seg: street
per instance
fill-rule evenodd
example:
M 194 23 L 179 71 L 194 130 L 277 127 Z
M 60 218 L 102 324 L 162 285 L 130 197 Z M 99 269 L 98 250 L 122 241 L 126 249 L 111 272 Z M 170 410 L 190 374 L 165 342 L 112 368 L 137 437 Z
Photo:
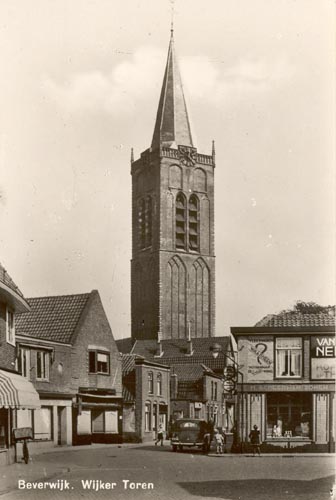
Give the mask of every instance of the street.
M 33 457 L 28 465 L 18 464 L 1 468 L 1 482 L 0 495 L 2 500 L 45 499 L 61 499 L 65 497 L 72 499 L 97 499 L 101 498 L 132 499 L 188 499 L 262 500 L 275 499 L 330 500 L 334 480 L 335 456 L 264 455 L 260 457 L 242 455 L 204 456 L 198 452 L 185 451 L 181 453 L 172 453 L 168 444 L 163 447 L 156 447 L 152 444 L 146 445 L 130 445 L 76 448 L 37 455 Z

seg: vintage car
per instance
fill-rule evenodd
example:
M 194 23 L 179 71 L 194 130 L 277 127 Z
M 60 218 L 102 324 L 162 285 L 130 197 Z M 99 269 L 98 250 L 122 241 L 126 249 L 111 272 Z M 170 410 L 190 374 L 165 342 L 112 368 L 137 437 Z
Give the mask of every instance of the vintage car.
M 211 434 L 209 429 L 209 425 L 205 420 L 183 418 L 185 419 L 179 419 L 175 421 L 172 427 L 171 441 L 172 451 L 182 451 L 184 447 L 196 447 L 200 449 L 205 453 L 209 451 L 211 439 Z

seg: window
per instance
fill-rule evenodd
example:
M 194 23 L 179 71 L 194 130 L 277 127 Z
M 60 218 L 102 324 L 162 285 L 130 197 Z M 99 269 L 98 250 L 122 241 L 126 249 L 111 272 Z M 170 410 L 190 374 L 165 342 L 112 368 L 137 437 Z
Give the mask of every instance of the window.
M 6 339 L 8 343 L 14 345 L 15 347 L 15 317 L 13 311 L 7 308 L 6 313 Z
M 163 374 L 159 373 L 157 375 L 157 395 L 162 395 L 162 375 Z
M 49 380 L 49 369 L 50 353 L 46 351 L 37 351 L 36 354 L 36 379 L 45 380 Z
M 214 398 L 212 399 L 217 400 L 217 382 L 214 382 Z
M 145 431 L 151 431 L 151 407 L 150 403 L 146 403 L 145 406 Z
M 109 353 L 106 353 L 94 351 L 89 351 L 89 373 L 108 374 L 110 373 Z
M 199 251 L 199 204 L 198 199 L 195 195 L 191 195 L 189 201 L 189 241 L 189 249 L 192 251 Z
M 276 338 L 276 377 L 292 377 L 296 378 L 301 377 L 302 373 L 302 338 L 281 338 Z
M 186 201 L 184 196 L 182 193 L 178 193 L 176 197 L 176 232 L 175 236 L 176 240 L 176 249 L 186 249 Z
M 43 407 L 34 411 L 34 416 L 33 420 L 34 424 L 34 440 L 52 440 L 52 407 Z
M 280 394 L 267 394 L 267 438 L 300 437 L 306 439 L 310 437 L 311 427 L 312 405 L 312 395 L 305 393 L 292 393 Z
M 18 364 L 18 370 L 20 374 L 24 377 L 29 379 L 30 377 L 30 350 L 23 347 L 19 349 Z
M 153 372 L 149 372 L 148 375 L 148 390 L 149 394 L 153 394 L 154 393 L 153 376 Z

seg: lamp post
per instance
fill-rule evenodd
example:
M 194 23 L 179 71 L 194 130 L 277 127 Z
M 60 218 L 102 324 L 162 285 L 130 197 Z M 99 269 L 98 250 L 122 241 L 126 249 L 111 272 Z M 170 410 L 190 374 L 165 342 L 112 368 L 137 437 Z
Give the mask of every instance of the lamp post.
M 223 386 L 224 391 L 230 392 L 236 396 L 236 402 L 238 407 L 237 412 L 239 423 L 239 430 L 238 435 L 240 443 L 240 453 L 244 452 L 243 451 L 243 441 L 244 419 L 244 404 L 243 400 L 244 390 L 244 377 L 243 373 L 239 370 L 239 366 L 236 360 L 227 354 L 223 352 L 222 346 L 216 343 L 210 346 L 210 350 L 214 359 L 218 359 L 219 353 L 233 364 L 226 367 L 225 367 L 222 380 Z M 230 376 L 225 377 L 225 371 L 232 365 L 236 368 L 233 372 L 231 372 Z M 239 374 L 241 377 L 240 393 L 241 394 L 237 395 L 237 383 Z M 233 353 L 238 355 L 238 351 L 233 351 Z M 237 382 L 235 379 L 235 374 L 237 374 Z M 225 383 L 227 388 L 225 390 Z M 236 428 L 236 433 L 238 430 Z

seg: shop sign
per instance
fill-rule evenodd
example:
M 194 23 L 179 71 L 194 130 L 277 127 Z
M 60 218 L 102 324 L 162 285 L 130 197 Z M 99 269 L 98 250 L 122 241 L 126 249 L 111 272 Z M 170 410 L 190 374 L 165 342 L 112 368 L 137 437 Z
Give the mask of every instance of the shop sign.
M 315 380 L 326 380 L 335 379 L 335 336 L 315 336 L 311 338 L 311 378 Z
M 316 336 L 311 338 L 311 358 L 335 358 L 335 337 L 331 336 Z

